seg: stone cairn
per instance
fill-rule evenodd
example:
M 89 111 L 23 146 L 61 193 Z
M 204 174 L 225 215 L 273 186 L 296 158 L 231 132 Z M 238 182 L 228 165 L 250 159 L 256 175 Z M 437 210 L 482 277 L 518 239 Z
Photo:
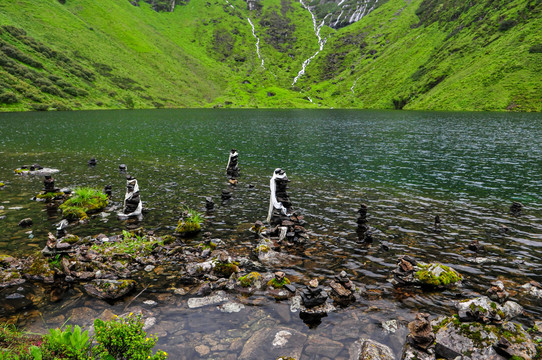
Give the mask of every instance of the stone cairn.
M 229 183 L 233 185 L 236 185 L 238 181 L 237 179 L 239 176 L 240 171 L 238 165 L 238 153 L 236 149 L 231 149 L 229 156 L 228 165 L 227 163 L 226 171 Z
M 104 189 L 104 193 L 106 194 L 108 198 L 111 198 L 112 196 L 112 185 L 105 185 Z
M 356 231 L 357 235 L 359 241 L 365 243 L 372 243 L 373 240 L 370 229 L 368 225 L 367 216 L 367 205 L 362 203 L 358 212 L 357 227 Z
M 205 206 L 207 211 L 209 212 L 214 210 L 215 203 L 211 197 L 206 197 L 205 200 Z
M 321 318 L 328 315 L 327 313 L 335 310 L 335 307 L 328 302 L 328 294 L 321 285 L 319 285 L 318 279 L 312 279 L 305 287 L 300 290 L 300 317 L 309 327 L 316 326 L 321 322 Z
M 355 289 L 354 285 L 350 279 L 345 271 L 341 271 L 341 273 L 335 276 L 334 280 L 331 281 L 330 286 L 332 290 L 330 294 L 331 298 L 337 303 L 342 304 L 347 304 L 356 300 L 355 299 L 353 292 Z
M 140 198 L 139 189 L 138 183 L 136 179 L 131 176 L 127 176 L 127 188 L 124 201 L 123 210 L 123 216 L 129 217 L 140 216 L 142 212 L 142 203 Z
M 287 185 L 289 181 L 284 170 L 277 168 L 274 172 L 273 176 L 270 181 L 270 202 L 267 220 L 270 225 L 269 235 L 273 237 L 278 237 L 278 241 L 280 242 L 286 239 L 289 243 L 302 243 L 309 239 L 304 227 L 305 223 L 302 216 L 296 214 L 292 207 L 287 191 L 288 187 Z
M 119 167 L 119 172 L 122 173 L 126 173 L 127 169 L 127 166 L 124 164 L 120 164 Z
M 519 202 L 513 202 L 511 206 L 510 207 L 510 212 L 513 216 L 517 216 L 521 215 L 523 207 L 523 204 Z
M 429 314 L 425 313 L 416 313 L 416 319 L 408 324 L 408 328 L 410 332 L 406 340 L 413 346 L 422 350 L 427 350 L 433 343 L 435 339 L 435 335 L 432 330 L 433 330 L 431 324 L 429 320 Z
M 44 178 L 44 187 L 43 192 L 46 193 L 50 192 L 53 193 L 58 193 L 60 190 L 57 188 L 55 188 L 54 179 L 51 175 L 45 175 Z

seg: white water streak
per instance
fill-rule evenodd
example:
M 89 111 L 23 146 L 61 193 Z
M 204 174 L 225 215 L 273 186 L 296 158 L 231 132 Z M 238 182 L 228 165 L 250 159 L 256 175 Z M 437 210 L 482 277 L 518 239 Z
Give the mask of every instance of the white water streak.
M 332 14 L 327 14 L 318 26 L 316 22 L 316 18 L 314 14 L 311 10 L 303 1 L 304 0 L 299 0 L 303 7 L 308 10 L 311 15 L 313 23 L 313 27 L 316 35 L 318 39 L 319 50 L 315 52 L 312 56 L 305 60 L 302 65 L 302 68 L 292 82 L 292 87 L 296 83 L 301 76 L 305 74 L 306 68 L 314 58 L 318 55 L 320 51 L 322 51 L 327 39 L 322 39 L 320 35 L 321 28 L 325 23 L 325 19 Z
M 248 21 L 252 28 L 252 33 L 254 37 L 256 40 L 256 52 L 258 57 L 261 61 L 261 66 L 264 70 L 265 68 L 264 63 L 264 59 L 261 57 L 259 45 L 260 40 L 258 36 L 256 35 L 255 30 L 254 24 L 252 22 L 250 18 L 247 18 Z
M 341 13 L 340 13 L 332 27 L 336 27 L 338 24 L 344 12 L 345 11 L 341 10 Z

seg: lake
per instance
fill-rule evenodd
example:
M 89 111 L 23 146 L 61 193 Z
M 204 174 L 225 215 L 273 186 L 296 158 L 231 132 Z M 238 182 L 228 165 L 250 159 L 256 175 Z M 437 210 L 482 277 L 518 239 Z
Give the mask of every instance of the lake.
M 231 253 L 250 257 L 256 240 L 247 230 L 256 220 L 265 220 L 269 202 L 269 180 L 275 168 L 283 168 L 291 181 L 288 192 L 295 208 L 306 217 L 311 242 L 286 265 L 280 269 L 298 287 L 315 277 L 325 284 L 343 269 L 357 286 L 366 289 L 358 302 L 328 314 L 318 326 L 307 326 L 287 301 L 276 301 L 272 298 L 242 299 L 236 294 L 227 294 L 232 301 L 245 304 L 239 313 L 225 313 L 215 305 L 196 309 L 187 308 L 187 300 L 194 295 L 179 293 L 175 273 L 162 276 L 136 299 L 133 295 L 112 304 L 88 296 L 77 286 L 68 289 L 62 300 L 52 303 L 46 289 L 27 283 L 22 287 L 34 301 L 14 314 L 4 314 L 2 320 L 16 321 L 31 331 L 42 331 L 66 322 L 86 325 L 108 310 L 118 314 L 139 308 L 157 321 L 148 331 L 161 337 L 157 346 L 171 354 L 170 359 L 237 359 L 251 335 L 262 329 L 283 327 L 295 330 L 310 340 L 324 338 L 332 343 L 333 354 L 313 354 L 306 346 L 303 359 L 348 359 L 348 347 L 362 335 L 388 345 L 399 355 L 408 331 L 405 326 L 419 310 L 436 316 L 452 312 L 454 300 L 485 293 L 491 281 L 499 279 L 520 285 L 532 280 L 542 282 L 542 120 L 541 114 L 323 110 L 125 110 L 119 111 L 22 113 L 0 114 L 0 182 L 7 184 L 0 192 L 0 253 L 21 256 L 40 250 L 61 218 L 58 212 L 46 210 L 44 204 L 30 200 L 43 188 L 43 176 L 15 176 L 13 169 L 35 163 L 60 170 L 53 176 L 58 187 L 90 186 L 100 188 L 112 184 L 114 202 L 121 203 L 127 181 L 117 167 L 126 163 L 129 173 L 138 179 L 145 212 L 142 222 L 120 221 L 113 212 L 91 219 L 89 224 L 70 227 L 69 232 L 81 236 L 118 233 L 138 225 L 162 235 L 172 233 L 184 205 L 205 212 L 205 197 L 212 197 L 217 208 L 205 217 L 204 230 L 220 240 Z M 453 267 L 466 277 L 461 289 L 442 291 L 394 288 L 387 280 L 399 257 L 405 253 L 423 261 L 438 261 Z M 221 202 L 221 190 L 231 188 L 224 173 L 230 148 L 238 149 L 241 176 L 230 200 Z M 374 244 L 360 245 L 355 234 L 357 211 L 363 202 L 368 206 L 368 221 L 373 230 Z M 542 311 L 535 301 L 521 300 L 530 315 L 540 318 Z M 524 205 L 521 216 L 512 216 L 509 209 L 514 200 Z M 385 332 L 381 323 L 397 319 L 398 331 Z M 484 246 L 483 252 L 470 251 L 468 245 L 475 239 Z M 18 227 L 19 220 L 30 216 L 35 224 L 29 228 Z M 442 231 L 434 231 L 434 216 L 440 216 Z M 99 164 L 90 168 L 86 162 L 94 156 Z M 0 303 L 8 294 L 9 289 L 0 289 Z M 158 302 L 153 308 L 146 305 L 146 299 Z

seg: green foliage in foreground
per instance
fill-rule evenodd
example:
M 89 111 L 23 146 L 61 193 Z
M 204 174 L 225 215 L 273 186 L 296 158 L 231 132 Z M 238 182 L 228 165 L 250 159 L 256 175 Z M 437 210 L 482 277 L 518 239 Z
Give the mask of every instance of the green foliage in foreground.
M 79 326 L 67 326 L 63 328 L 50 329 L 47 335 L 28 335 L 19 330 L 15 326 L 4 324 L 0 329 L 0 360 L 54 360 L 59 359 L 82 360 L 121 360 L 125 359 L 138 360 L 164 360 L 169 356 L 163 351 L 158 350 L 154 355 L 151 350 L 156 345 L 157 338 L 153 335 L 148 335 L 143 329 L 143 322 L 140 315 L 134 316 L 130 315 L 124 318 L 116 318 L 106 321 L 96 319 L 94 323 L 96 334 L 93 340 L 89 337 L 88 330 L 83 331 Z
M 542 2 L 535 0 L 482 0 L 471 4 L 452 0 L 389 0 L 358 22 L 337 30 L 324 26 L 319 34 L 327 40 L 323 50 L 316 55 L 296 84 L 292 84 L 304 61 L 316 53 L 319 48 L 310 13 L 296 0 L 268 0 L 260 2 L 257 10 L 248 11 L 245 0 L 221 0 L 178 2 L 174 12 L 157 12 L 143 0 L 137 8 L 125 0 L 70 0 L 62 4 L 57 1 L 18 0 L 16 6 L 8 1 L 0 3 L 0 111 L 184 107 L 221 107 L 314 108 L 319 107 L 401 109 L 521 111 L 542 111 Z M 338 10 L 336 6 L 315 3 L 317 14 Z M 261 59 L 256 54 L 256 43 L 248 18 L 252 22 L 259 40 Z
M 108 202 L 107 199 L 107 195 L 100 190 L 87 187 L 75 188 L 71 197 L 58 207 L 63 211 L 63 217 L 73 220 L 86 218 L 91 213 L 96 212 L 106 207 Z

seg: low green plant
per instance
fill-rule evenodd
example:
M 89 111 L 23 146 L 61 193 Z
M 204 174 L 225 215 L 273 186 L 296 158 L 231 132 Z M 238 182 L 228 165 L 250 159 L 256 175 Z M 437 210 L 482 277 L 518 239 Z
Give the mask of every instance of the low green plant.
M 64 327 L 64 329 L 58 328 L 49 330 L 49 334 L 44 336 L 45 344 L 44 348 L 53 353 L 62 354 L 70 359 L 79 360 L 84 360 L 88 359 L 88 355 L 91 347 L 90 338 L 88 334 L 88 330 L 82 331 L 80 326 L 76 325 L 75 327 L 69 326 Z
M 94 322 L 96 333 L 95 339 L 97 344 L 93 349 L 93 354 L 99 358 L 105 360 L 122 360 L 126 359 L 135 360 L 158 360 L 167 359 L 168 356 L 166 352 L 158 350 L 154 355 L 151 350 L 155 345 L 158 339 L 153 335 L 148 335 L 143 329 L 143 322 L 140 315 L 134 316 L 131 313 L 128 317 L 122 318 L 115 318 L 108 321 L 103 321 L 97 318 Z
M 106 207 L 108 203 L 107 195 L 100 190 L 88 187 L 82 187 L 74 190 L 72 196 L 61 205 L 60 208 L 63 212 L 63 217 L 74 220 L 86 218 L 89 213 L 98 211 Z
M 163 241 L 159 238 L 142 236 L 123 230 L 123 239 L 120 241 L 116 241 L 100 243 L 96 243 L 91 246 L 91 249 L 103 254 L 108 253 L 136 254 L 149 255 L 156 246 L 163 245 Z
M 268 281 L 267 286 L 271 286 L 276 289 L 279 289 L 291 283 L 290 280 L 285 277 L 281 280 L 283 281 L 278 281 L 275 277 Z

